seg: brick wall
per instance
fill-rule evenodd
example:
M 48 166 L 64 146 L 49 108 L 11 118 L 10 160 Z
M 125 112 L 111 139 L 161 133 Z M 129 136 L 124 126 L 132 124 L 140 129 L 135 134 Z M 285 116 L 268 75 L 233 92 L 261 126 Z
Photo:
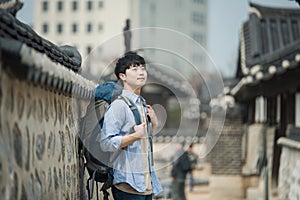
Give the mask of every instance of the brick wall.
M 225 121 L 223 129 L 218 141 L 210 154 L 210 157 L 212 169 L 212 174 L 220 174 L 237 175 L 241 174 L 242 164 L 242 137 L 243 131 L 242 118 L 239 107 L 237 107 L 228 109 L 227 112 Z

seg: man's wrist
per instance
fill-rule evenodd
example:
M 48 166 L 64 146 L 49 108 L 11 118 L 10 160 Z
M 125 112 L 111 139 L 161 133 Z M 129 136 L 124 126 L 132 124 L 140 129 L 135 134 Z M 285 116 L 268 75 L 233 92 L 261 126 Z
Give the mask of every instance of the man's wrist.
M 153 135 L 158 128 L 158 124 L 152 124 L 152 131 Z

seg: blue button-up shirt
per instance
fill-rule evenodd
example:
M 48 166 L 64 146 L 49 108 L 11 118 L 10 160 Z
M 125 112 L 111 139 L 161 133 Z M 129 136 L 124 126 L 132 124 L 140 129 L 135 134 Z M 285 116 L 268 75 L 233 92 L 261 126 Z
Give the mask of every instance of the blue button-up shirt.
M 150 171 L 152 182 L 152 187 L 154 195 L 158 194 L 162 191 L 162 187 L 157 177 L 152 164 L 151 153 L 151 148 L 149 143 L 148 151 L 149 169 L 144 169 L 142 160 L 144 156 L 142 150 L 141 140 L 138 140 L 121 150 L 120 149 L 121 142 L 123 136 L 130 134 L 134 132 L 133 127 L 136 125 L 134 116 L 128 105 L 121 99 L 117 99 L 111 103 L 106 112 L 104 117 L 104 121 L 102 130 L 100 143 L 103 150 L 104 151 L 114 152 L 111 157 L 111 161 L 114 159 L 113 163 L 113 184 L 123 183 L 127 183 L 138 192 L 145 192 L 146 188 L 144 174 L 146 170 Z M 127 97 L 135 103 L 139 110 L 141 110 L 140 101 L 143 101 L 144 109 L 146 105 L 145 100 L 141 97 L 127 90 L 123 90 L 122 95 Z M 114 153 L 118 155 L 116 159 L 114 157 Z M 116 153 L 120 150 L 120 153 Z M 150 131 L 147 132 L 150 134 Z

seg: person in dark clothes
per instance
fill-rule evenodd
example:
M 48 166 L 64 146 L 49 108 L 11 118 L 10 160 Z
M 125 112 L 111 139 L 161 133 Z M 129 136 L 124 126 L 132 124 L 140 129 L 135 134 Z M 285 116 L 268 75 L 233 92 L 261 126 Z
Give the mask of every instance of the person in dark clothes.
M 178 144 L 176 152 L 172 158 L 172 162 L 173 166 L 172 165 L 171 175 L 172 181 L 171 186 L 172 192 L 171 196 L 173 200 L 186 200 L 185 189 L 185 181 L 187 173 L 191 172 L 192 169 L 188 154 L 184 149 L 184 142 Z
M 194 182 L 193 171 L 196 167 L 198 162 L 198 158 L 199 156 L 195 153 L 193 151 L 193 144 L 190 144 L 188 150 L 187 149 L 188 154 L 192 169 L 189 174 L 190 174 L 189 179 L 189 191 L 192 192 L 194 187 Z

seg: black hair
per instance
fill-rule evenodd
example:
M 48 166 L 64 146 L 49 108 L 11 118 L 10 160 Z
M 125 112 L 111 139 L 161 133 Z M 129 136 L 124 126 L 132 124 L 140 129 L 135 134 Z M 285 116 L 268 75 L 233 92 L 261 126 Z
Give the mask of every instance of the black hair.
M 125 71 L 130 68 L 131 65 L 135 66 L 144 65 L 145 67 L 145 62 L 144 58 L 137 54 L 138 53 L 132 52 L 127 52 L 123 57 L 118 60 L 114 70 L 115 74 L 116 75 L 118 79 L 120 79 L 119 74 L 120 73 L 124 73 L 125 75 Z

